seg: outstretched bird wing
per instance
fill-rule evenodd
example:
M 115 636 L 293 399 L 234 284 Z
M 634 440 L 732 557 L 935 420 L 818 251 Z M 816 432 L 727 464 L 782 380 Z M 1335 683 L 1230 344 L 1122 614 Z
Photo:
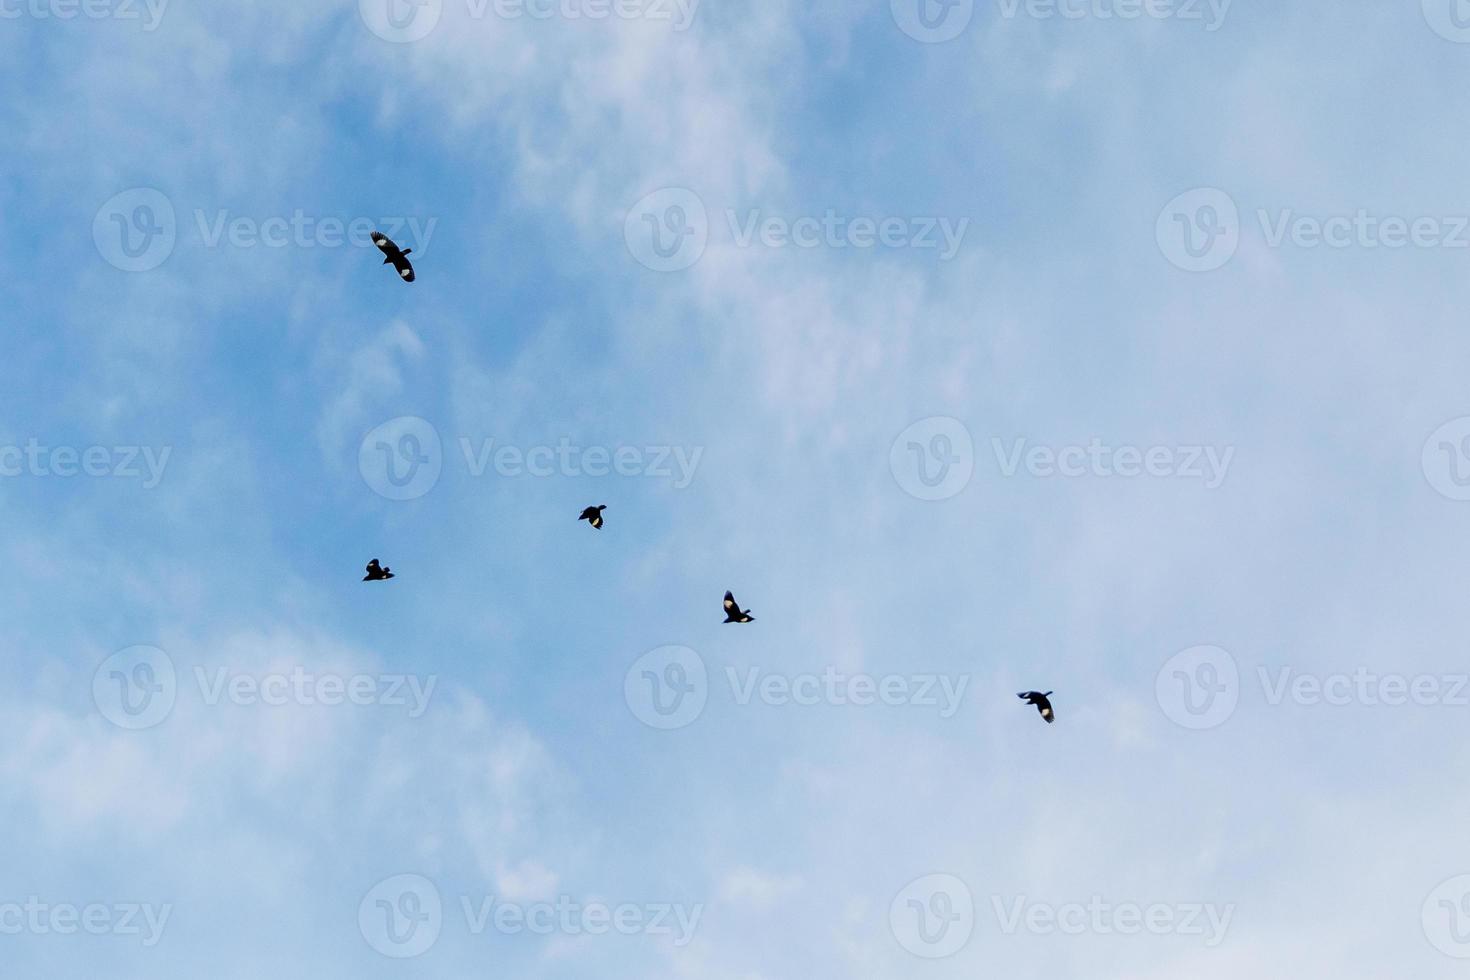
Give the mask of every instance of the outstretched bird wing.
M 739 607 L 734 598 L 732 592 L 727 591 L 724 597 L 723 603 L 723 607 L 727 615 L 734 615 L 740 612 Z
M 371 233 L 373 242 L 393 266 L 403 281 L 411 283 L 415 280 L 415 274 L 411 263 L 399 246 L 386 236 L 379 232 L 375 231 Z

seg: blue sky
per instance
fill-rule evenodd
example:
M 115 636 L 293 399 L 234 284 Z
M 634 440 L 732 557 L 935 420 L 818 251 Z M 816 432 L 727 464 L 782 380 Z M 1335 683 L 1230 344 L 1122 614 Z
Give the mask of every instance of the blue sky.
M 0 0 L 0 255 L 8 344 L 0 390 L 6 678 L 0 704 L 0 961 L 8 978 L 653 977 L 768 980 L 784 977 L 1452 977 L 1470 956 L 1466 651 L 1459 586 L 1470 516 L 1465 265 L 1470 249 L 1457 95 L 1470 76 L 1470 14 L 1442 0 L 1292 4 L 960 1 L 699 3 L 392 1 L 233 4 Z M 371 225 L 413 248 L 419 281 L 405 287 L 361 236 Z M 720 623 L 726 588 L 757 616 L 748 627 Z M 1014 695 L 1055 690 L 1054 727 Z M 358 581 L 375 555 L 398 574 L 384 587 Z M 608 504 L 604 531 L 574 521 L 587 504 Z

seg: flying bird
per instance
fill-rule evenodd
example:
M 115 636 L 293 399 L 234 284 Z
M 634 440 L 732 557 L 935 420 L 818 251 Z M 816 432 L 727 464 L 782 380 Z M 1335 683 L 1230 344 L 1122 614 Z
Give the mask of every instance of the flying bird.
M 589 522 L 594 529 L 602 529 L 604 522 L 601 512 L 607 509 L 607 505 L 600 505 L 598 506 L 588 507 L 583 511 L 578 520 L 585 520 Z
M 392 264 L 404 282 L 411 283 L 415 281 L 415 275 L 412 265 L 407 258 L 413 249 L 401 250 L 390 238 L 375 230 L 372 234 L 372 241 L 385 256 L 383 264 Z
M 723 605 L 726 615 L 725 623 L 749 623 L 754 621 L 749 610 L 742 610 L 738 605 L 732 593 L 728 591 L 724 595 Z
M 370 561 L 366 567 L 366 574 L 363 581 L 385 581 L 395 577 L 390 568 L 380 566 L 379 560 L 375 558 Z
M 1053 692 L 1049 691 L 1044 693 L 1032 692 L 1018 693 L 1018 697 L 1030 704 L 1036 706 L 1042 718 L 1049 724 L 1054 722 L 1054 712 L 1049 697 Z

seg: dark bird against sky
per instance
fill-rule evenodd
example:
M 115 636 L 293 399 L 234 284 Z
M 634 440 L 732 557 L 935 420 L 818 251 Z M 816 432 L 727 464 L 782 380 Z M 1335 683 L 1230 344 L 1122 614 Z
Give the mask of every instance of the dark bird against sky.
M 754 621 L 749 610 L 742 610 L 736 602 L 732 592 L 727 591 L 724 597 L 723 606 L 727 617 L 724 623 L 749 623 Z
M 372 234 L 372 240 L 385 257 L 383 264 L 392 264 L 404 282 L 411 283 L 415 281 L 415 275 L 412 265 L 407 258 L 413 249 L 402 250 L 388 237 L 375 230 Z
M 1030 704 L 1036 706 L 1042 718 L 1049 724 L 1054 722 L 1054 712 L 1048 697 L 1054 692 L 1049 691 L 1044 693 L 1033 692 L 1019 693 L 1018 697 Z
M 379 560 L 375 558 L 370 561 L 366 567 L 367 574 L 364 577 L 363 581 L 385 581 L 395 577 L 390 568 L 380 566 Z

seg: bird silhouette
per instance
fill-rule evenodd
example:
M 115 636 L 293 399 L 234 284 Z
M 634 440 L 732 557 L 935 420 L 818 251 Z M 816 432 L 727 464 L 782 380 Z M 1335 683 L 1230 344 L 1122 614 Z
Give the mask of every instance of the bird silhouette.
M 1019 693 L 1018 697 L 1030 704 L 1036 706 L 1042 718 L 1049 724 L 1054 722 L 1054 712 L 1049 697 L 1053 692 L 1049 691 L 1044 693 L 1033 692 Z
M 607 505 L 598 505 L 600 506 L 587 507 L 579 517 L 579 521 L 584 520 L 588 521 L 594 529 L 602 529 L 604 522 L 601 512 L 607 509 Z
M 748 610 L 742 610 L 737 603 L 732 593 L 728 591 L 724 595 L 723 605 L 726 615 L 725 623 L 749 623 L 755 621 Z
M 370 561 L 366 567 L 367 574 L 364 576 L 363 581 L 385 581 L 395 577 L 390 568 L 380 566 L 379 560 L 375 558 Z
M 411 254 L 412 249 L 402 250 L 388 237 L 375 230 L 372 234 L 372 241 L 385 256 L 383 264 L 392 264 L 404 282 L 411 283 L 415 280 L 414 270 L 406 255 Z

